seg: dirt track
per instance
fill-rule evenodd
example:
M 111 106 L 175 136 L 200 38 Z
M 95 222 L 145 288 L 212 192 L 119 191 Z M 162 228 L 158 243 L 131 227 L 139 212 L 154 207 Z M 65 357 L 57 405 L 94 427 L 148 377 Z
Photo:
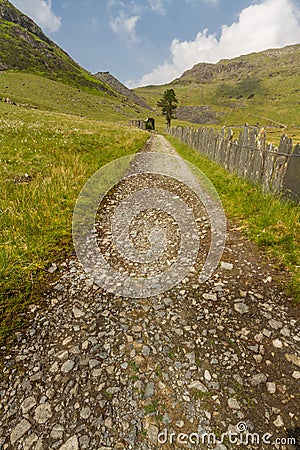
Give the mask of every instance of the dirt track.
M 139 175 L 127 183 L 118 185 L 103 203 L 98 218 L 99 245 L 117 268 L 121 265 L 111 241 L 109 213 L 113 212 L 117 201 L 123 201 L 131 191 L 151 186 L 169 190 L 173 196 L 181 195 L 198 219 L 201 250 L 194 266 L 181 283 L 166 292 L 147 298 L 127 298 L 107 292 L 92 281 L 75 258 L 49 270 L 57 272 L 58 279 L 45 295 L 46 308 L 37 307 L 32 322 L 5 356 L 4 378 L 1 385 L 0 449 L 90 449 L 165 449 L 206 448 L 219 450 L 239 448 L 246 449 L 300 449 L 300 401 L 299 394 L 300 364 L 300 331 L 297 313 L 282 290 L 279 271 L 254 248 L 231 222 L 227 223 L 227 241 L 220 265 L 208 281 L 199 284 L 198 276 L 209 249 L 211 234 L 209 219 L 203 205 L 194 203 L 193 192 L 161 176 Z M 138 215 L 132 225 L 131 238 L 135 247 L 143 252 L 149 243 L 147 237 L 153 228 L 161 226 L 165 229 L 166 252 L 153 266 L 126 263 L 125 272 L 137 276 L 154 276 L 155 271 L 163 271 L 173 263 L 180 246 L 180 235 L 170 215 L 149 210 Z M 160 136 L 154 135 L 145 150 L 175 154 L 175 150 Z M 275 440 L 293 438 L 295 445 L 275 444 Z M 237 437 L 245 440 L 239 446 L 231 442 Z

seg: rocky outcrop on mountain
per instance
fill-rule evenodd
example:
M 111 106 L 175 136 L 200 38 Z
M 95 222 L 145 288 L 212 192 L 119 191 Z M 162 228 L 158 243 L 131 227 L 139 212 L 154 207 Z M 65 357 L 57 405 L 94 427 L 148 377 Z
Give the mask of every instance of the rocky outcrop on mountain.
M 41 74 L 52 79 L 61 81 L 79 87 L 88 87 L 107 92 L 109 95 L 118 96 L 119 93 L 129 101 L 143 108 L 152 110 L 145 102 L 120 82 L 108 72 L 101 72 L 94 76 L 89 73 L 81 67 L 62 49 L 45 35 L 40 27 L 31 19 L 21 12 L 7 0 L 0 0 L 0 70 L 14 69 Z
M 153 110 L 149 105 L 132 91 L 129 89 L 124 85 L 117 79 L 107 71 L 105 72 L 98 72 L 98 73 L 94 75 L 100 80 L 109 85 L 113 89 L 119 93 L 124 96 L 129 100 L 143 108 L 150 109 L 148 110 Z
M 45 35 L 41 29 L 35 22 L 12 5 L 9 1 L 5 0 L 0 0 L 0 19 L 20 25 L 22 27 L 31 33 L 35 35 L 45 42 L 52 45 L 56 45 Z
M 207 106 L 182 106 L 177 108 L 176 113 L 176 118 L 182 120 L 197 124 L 213 124 L 217 123 L 217 112 L 213 111 L 211 107 Z
M 36 74 L 80 88 L 85 87 L 91 88 L 97 91 L 103 91 L 111 95 L 117 96 L 117 94 L 105 83 L 94 77 L 77 63 L 62 49 L 45 35 L 39 26 L 31 19 L 17 9 L 7 0 L 0 0 L 0 70 L 14 69 Z
M 188 84 L 192 82 L 197 83 L 209 83 L 217 81 L 232 80 L 239 81 L 251 77 L 264 78 L 276 74 L 280 66 L 280 72 L 284 71 L 287 75 L 296 73 L 300 70 L 298 64 L 300 52 L 300 44 L 295 44 L 279 49 L 271 49 L 257 53 L 253 53 L 228 60 L 222 60 L 215 64 L 211 63 L 201 63 L 194 65 L 191 69 L 184 72 L 182 76 L 173 83 L 178 84 Z M 277 60 L 280 56 L 280 61 Z

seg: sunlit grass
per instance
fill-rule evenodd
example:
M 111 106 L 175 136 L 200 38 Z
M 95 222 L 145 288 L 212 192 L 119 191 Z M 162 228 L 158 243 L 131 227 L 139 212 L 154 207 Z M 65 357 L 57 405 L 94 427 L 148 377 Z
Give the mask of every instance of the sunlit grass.
M 28 304 L 36 298 L 47 267 L 52 262 L 64 257 L 72 247 L 71 231 L 73 211 L 76 199 L 86 180 L 103 165 L 113 160 L 140 150 L 148 137 L 148 133 L 133 128 L 46 112 L 20 110 L 12 106 L 0 104 L 1 115 L 0 124 L 0 160 L 1 167 L 0 184 L 1 188 L 0 205 L 1 217 L 0 265 L 1 315 L 0 341 L 20 325 Z
M 167 139 L 172 143 L 180 155 L 201 169 L 214 185 L 222 201 L 226 214 L 240 224 L 246 235 L 262 249 L 267 255 L 276 258 L 278 267 L 283 267 L 290 272 L 292 279 L 286 289 L 294 297 L 295 301 L 300 302 L 300 206 L 269 194 L 263 193 L 260 187 L 239 178 L 234 174 L 230 174 L 216 163 L 211 161 L 178 140 L 167 135 Z
M 149 112 L 124 99 L 120 96 L 108 95 L 101 91 L 85 89 L 62 83 L 31 73 L 12 71 L 0 72 L 0 99 L 7 98 L 16 103 L 29 108 L 35 107 L 42 110 L 51 111 L 55 111 L 100 120 L 119 122 L 127 124 L 129 119 L 140 115 L 146 119 Z

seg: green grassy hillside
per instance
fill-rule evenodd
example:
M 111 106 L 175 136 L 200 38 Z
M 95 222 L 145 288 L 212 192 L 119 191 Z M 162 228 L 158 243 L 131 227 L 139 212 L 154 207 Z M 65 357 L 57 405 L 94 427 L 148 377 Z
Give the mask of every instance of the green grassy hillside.
M 1 231 L 0 246 L 0 345 L 13 331 L 26 322 L 29 304 L 40 301 L 41 291 L 49 280 L 47 269 L 52 262 L 57 262 L 72 250 L 72 215 L 76 200 L 86 180 L 103 165 L 122 156 L 134 153 L 142 148 L 149 134 L 138 129 L 101 121 L 71 116 L 66 114 L 20 108 L 0 102 L 0 166 L 0 227 Z
M 97 79 L 81 67 L 64 51 L 47 37 L 35 23 L 6 0 L 0 0 L 0 68 L 5 69 L 14 69 L 45 76 L 51 79 L 62 82 L 91 91 L 100 90 L 114 95 L 114 91 L 106 84 Z
M 45 77 L 18 71 L 4 71 L 0 73 L 0 98 L 3 102 L 8 99 L 24 108 L 35 108 L 72 114 L 96 119 L 127 123 L 129 118 L 141 115 L 145 117 L 148 113 L 125 98 L 120 96 L 111 96 L 102 91 L 87 92 L 85 89 L 79 89 L 67 84 L 51 80 Z
M 251 125 L 258 124 L 265 127 L 269 127 L 271 133 L 277 130 L 281 133 L 286 132 L 297 141 L 300 137 L 299 129 L 300 121 L 299 115 L 300 95 L 300 44 L 279 49 L 275 49 L 243 56 L 229 60 L 223 60 L 216 64 L 198 64 L 168 85 L 158 86 L 149 86 L 136 89 L 136 93 L 154 108 L 164 90 L 172 87 L 175 91 L 179 100 L 179 106 L 193 106 L 202 105 L 209 106 L 217 115 L 216 125 L 223 126 L 242 126 L 246 121 Z
M 110 104 L 114 112 L 120 115 L 133 116 L 141 110 L 132 97 L 128 98 L 117 91 L 111 85 L 89 73 L 79 65 L 63 50 L 46 36 L 38 26 L 32 20 L 22 13 L 7 0 L 0 0 L 0 97 L 4 98 L 8 97 L 14 102 L 33 105 L 45 109 L 53 109 L 67 111 L 76 114 L 82 114 L 95 118 L 102 118 L 105 105 Z M 116 118 L 116 115 L 106 111 L 108 118 Z M 49 82 L 62 83 L 64 86 Z
M 28 304 L 41 302 L 41 294 L 50 277 L 47 269 L 52 262 L 57 262 L 72 250 L 72 215 L 77 197 L 86 180 L 103 165 L 113 160 L 141 149 L 148 137 L 148 133 L 124 126 L 130 117 L 147 116 L 148 112 L 104 82 L 94 77 L 82 68 L 44 34 L 34 22 L 15 8 L 6 0 L 0 0 L 0 204 L 0 345 L 28 320 Z

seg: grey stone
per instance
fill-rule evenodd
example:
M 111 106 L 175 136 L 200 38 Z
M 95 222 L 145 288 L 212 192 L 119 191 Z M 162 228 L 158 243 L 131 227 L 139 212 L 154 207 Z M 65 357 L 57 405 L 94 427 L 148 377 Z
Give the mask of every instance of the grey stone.
M 163 424 L 167 425 L 171 423 L 172 423 L 172 419 L 170 417 L 166 412 L 163 417 L 162 422 Z
M 107 393 L 113 395 L 114 395 L 120 391 L 120 388 L 118 387 L 110 387 L 107 389 Z
M 300 367 L 300 357 L 296 355 L 292 354 L 285 354 L 285 358 L 286 358 L 288 362 L 290 362 L 295 365 L 299 367 Z
M 188 386 L 189 389 L 195 389 L 203 392 L 207 392 L 207 389 L 205 385 L 199 381 L 195 381 L 191 383 Z
M 30 422 L 24 419 L 12 430 L 12 431 L 10 435 L 10 440 L 12 445 L 14 445 L 24 434 L 28 432 L 31 427 L 31 426 Z
M 279 428 L 284 426 L 284 422 L 281 416 L 282 415 L 278 415 L 275 421 L 273 421 L 273 424 L 278 428 Z
M 96 359 L 91 359 L 89 362 L 89 366 L 90 370 L 91 370 L 100 365 L 100 361 Z
M 40 424 L 44 424 L 52 417 L 52 413 L 50 404 L 49 403 L 45 403 L 40 405 L 35 409 L 34 417 L 35 421 Z
M 234 266 L 233 265 L 232 263 L 228 263 L 228 262 L 221 261 L 220 267 L 222 268 L 220 269 L 231 270 L 232 270 Z
M 291 333 L 291 332 L 289 328 L 285 326 L 286 327 L 284 327 L 280 330 L 280 334 L 286 337 L 290 337 Z
M 134 449 L 137 438 L 137 428 L 135 425 L 130 431 L 126 437 L 125 438 L 126 442 L 128 442 Z
M 235 398 L 229 398 L 228 401 L 228 405 L 230 409 L 234 409 L 239 410 L 240 408 L 240 406 L 238 402 Z
M 80 413 L 80 417 L 84 419 L 88 419 L 90 417 L 91 413 L 91 409 L 88 407 L 86 407 L 82 409 Z
M 203 296 L 204 299 L 207 300 L 213 301 L 217 301 L 218 299 L 217 295 L 212 293 L 204 293 Z
M 154 383 L 152 382 L 148 382 L 146 386 L 144 395 L 144 399 L 150 398 L 154 396 Z
M 151 424 L 148 429 L 147 432 L 148 437 L 150 441 L 154 444 L 157 444 L 158 442 L 158 436 L 159 430 L 156 426 Z
M 87 449 L 89 448 L 90 440 L 89 436 L 86 435 L 79 438 L 80 449 Z M 100 447 L 100 449 L 103 448 L 105 447 Z
M 146 345 L 144 345 L 142 349 L 142 355 L 146 357 L 148 357 L 150 354 L 151 349 Z
M 175 423 L 176 427 L 181 428 L 185 427 L 184 426 L 184 421 L 180 420 L 182 421 L 178 421 Z
M 73 436 L 67 440 L 59 449 L 60 450 L 78 450 L 79 446 L 78 440 L 77 436 Z
M 134 384 L 134 386 L 139 392 L 142 391 L 144 385 L 142 381 L 141 380 L 137 380 Z
M 21 405 L 21 409 L 23 414 L 27 414 L 35 405 L 36 407 L 36 399 L 32 396 L 27 398 L 26 398 Z
M 268 322 L 271 328 L 277 330 L 283 327 L 283 323 L 274 319 L 270 319 L 269 322 Z
M 273 339 L 273 343 L 272 341 L 274 347 L 277 348 L 281 349 L 282 347 L 283 349 L 283 344 L 279 339 L 275 339 L 274 341 Z
M 57 265 L 56 264 L 52 264 L 50 268 L 48 268 L 48 272 L 52 274 L 58 269 Z
M 210 372 L 207 370 L 205 370 L 204 375 L 205 380 L 207 381 L 211 381 L 212 378 Z
M 242 377 L 238 374 L 234 374 L 233 377 L 240 385 L 243 385 L 243 381 Z
M 269 393 L 274 394 L 276 391 L 276 384 L 273 382 L 268 382 L 267 384 L 266 382 L 267 389 Z
M 251 385 L 254 386 L 258 386 L 263 383 L 266 383 L 267 379 L 268 379 L 266 375 L 262 373 L 260 373 L 253 375 L 251 378 Z
M 32 433 L 32 434 L 28 436 L 29 437 L 25 439 L 23 443 L 23 450 L 27 450 L 31 449 L 34 443 L 38 441 L 38 438 L 36 434 Z
M 113 427 L 113 422 L 111 417 L 107 417 L 109 418 L 106 418 L 104 423 L 106 428 L 112 429 Z
M 74 365 L 75 367 L 75 362 L 73 360 L 70 360 L 66 361 L 63 365 L 62 364 L 61 371 L 65 373 L 69 373 L 72 369 L 73 371 Z
M 73 314 L 76 319 L 81 318 L 85 316 L 85 313 L 78 308 L 76 307 L 74 307 L 73 310 Z
M 264 329 L 263 330 L 263 335 L 267 337 L 270 337 L 272 333 L 270 330 Z
M 43 439 L 41 438 L 40 437 L 36 445 L 35 450 L 46 450 L 43 443 Z
M 243 314 L 247 313 L 249 311 L 249 307 L 243 302 L 238 302 L 234 304 L 234 308 L 238 313 Z
M 56 439 L 62 439 L 63 437 L 64 429 L 65 428 L 60 425 L 54 425 L 54 426 L 51 431 L 50 436 L 51 438 Z
M 173 301 L 171 298 L 165 298 L 164 300 L 163 298 L 163 303 L 167 306 L 168 306 L 172 305 Z

